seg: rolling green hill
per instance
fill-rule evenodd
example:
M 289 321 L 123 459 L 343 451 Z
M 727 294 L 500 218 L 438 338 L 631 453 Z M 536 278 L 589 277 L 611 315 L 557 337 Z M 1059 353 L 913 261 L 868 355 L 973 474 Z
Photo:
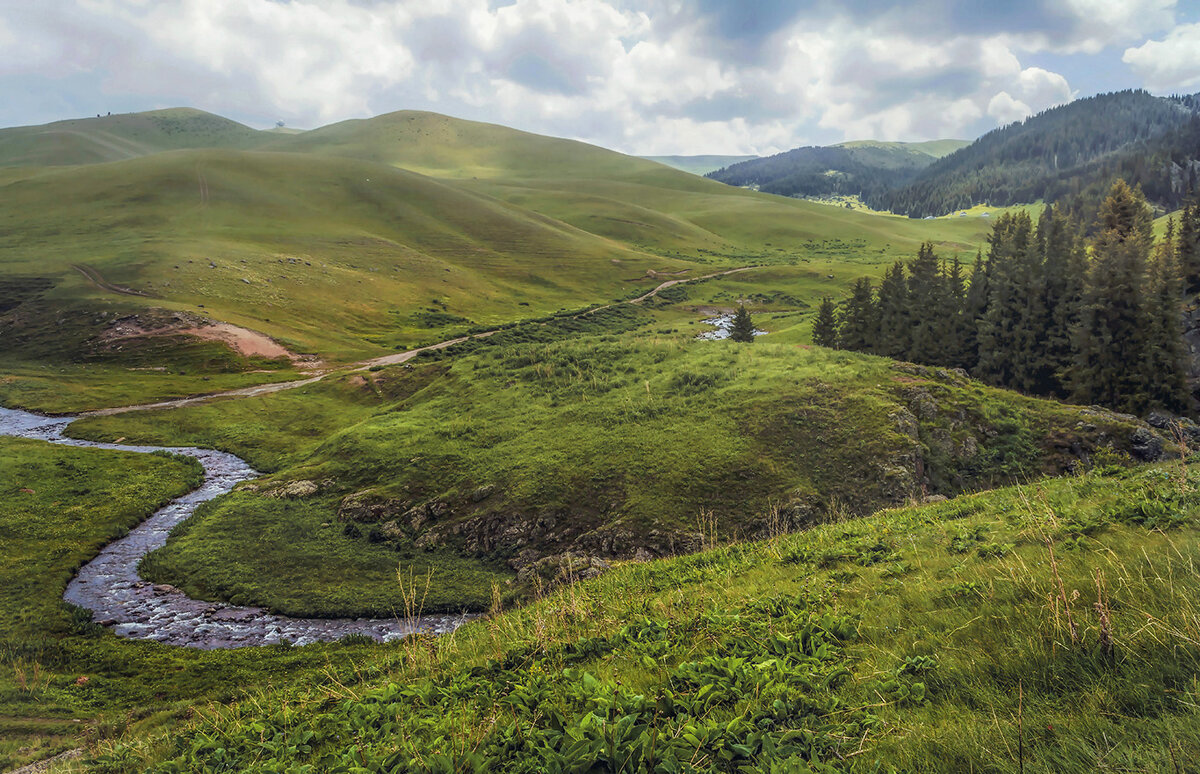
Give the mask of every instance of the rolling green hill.
M 402 603 L 388 579 L 400 565 L 439 579 L 427 602 L 437 610 L 486 606 L 492 578 L 553 572 L 570 556 L 606 560 L 694 551 L 709 532 L 724 538 L 761 535 L 770 528 L 796 529 L 933 494 L 949 494 L 1076 467 L 1101 445 L 1130 452 L 1135 424 L 1127 418 L 991 389 L 945 370 L 898 366 L 879 358 L 760 341 L 751 347 L 695 340 L 691 334 L 601 335 L 546 343 L 521 343 L 539 331 L 513 331 L 449 354 L 449 359 L 361 373 L 295 391 L 186 408 L 87 419 L 71 427 L 91 439 L 215 446 L 237 453 L 275 476 L 213 504 L 144 562 L 150 578 L 185 588 L 194 595 L 266 606 L 293 615 L 384 615 Z M 276 490 L 294 480 L 324 482 L 310 496 L 280 499 Z
M 179 654 L 169 691 L 182 682 L 203 699 L 217 692 L 197 679 L 219 663 L 250 691 L 181 720 L 138 714 L 132 732 L 91 752 L 104 771 L 356 770 L 497 771 L 631 770 L 780 772 L 981 771 L 1186 771 L 1200 753 L 1196 705 L 1200 650 L 1197 646 L 1198 477 L 1193 465 L 1127 471 L 1115 468 L 918 507 L 887 510 L 865 519 L 649 563 L 631 563 L 516 610 L 501 609 L 445 638 L 414 638 L 384 647 L 357 643 L 267 650 L 250 662 L 231 654 Z M 128 679 L 116 674 L 107 681 L 123 688 Z M 279 678 L 263 675 L 278 663 Z
M 269 140 L 269 135 L 225 118 L 190 108 L 175 108 L 148 112 L 61 121 L 45 125 L 0 129 L 0 166 L 57 166 L 109 162 L 149 155 L 163 151 L 190 148 L 250 148 Z
M 658 273 L 763 263 L 806 264 L 817 273 L 838 274 L 845 261 L 870 274 L 929 239 L 952 251 L 973 253 L 987 230 L 980 222 L 917 223 L 757 194 L 586 144 L 425 113 L 402 112 L 295 134 L 254 133 L 256 150 L 221 148 L 167 151 L 114 162 L 63 167 L 11 167 L 0 175 L 0 276 L 13 303 L 0 310 L 8 376 L 0 376 L 0 394 L 28 406 L 67 405 L 35 396 L 105 376 L 103 369 L 77 368 L 114 319 L 158 309 L 232 323 L 272 336 L 294 351 L 341 362 L 451 337 L 475 326 L 487 327 L 631 295 L 661 282 Z M 212 353 L 167 353 L 156 364 L 145 357 L 127 365 L 168 370 L 127 372 L 121 400 L 151 399 L 217 387 L 195 382 L 212 377 Z M 83 122 L 81 132 L 121 120 L 127 138 L 197 144 L 200 131 L 153 135 L 169 118 L 193 127 L 209 125 L 207 114 L 170 112 Z M 218 118 L 212 134 L 233 146 L 251 136 Z M 49 357 L 59 369 L 53 378 L 38 369 Z M 821 291 L 808 285 L 806 304 Z
M 802 147 L 771 156 L 733 164 L 708 174 L 710 178 L 729 184 L 787 196 L 804 197 L 856 196 L 865 198 L 910 182 L 939 158 L 970 143 L 957 140 L 939 140 L 921 143 L 862 141 L 850 142 L 824 147 Z
M 757 158 L 757 156 L 747 155 L 667 155 L 665 156 L 641 156 L 643 158 L 657 162 L 676 169 L 698 175 L 704 175 L 730 165 Z

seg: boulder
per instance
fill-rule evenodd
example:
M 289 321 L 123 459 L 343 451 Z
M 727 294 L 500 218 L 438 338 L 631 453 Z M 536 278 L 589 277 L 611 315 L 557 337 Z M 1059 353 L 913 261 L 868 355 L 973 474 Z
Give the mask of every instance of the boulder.
M 365 490 L 347 496 L 342 500 L 337 513 L 338 520 L 343 522 L 376 523 L 394 518 L 401 512 L 403 505 L 397 500 L 385 497 L 372 490 Z
M 1138 460 L 1144 462 L 1152 462 L 1161 459 L 1163 455 L 1164 444 L 1162 438 L 1146 427 L 1139 427 L 1132 432 L 1130 439 L 1132 455 Z
M 298 480 L 296 481 L 288 482 L 277 487 L 269 492 L 271 496 L 279 498 L 301 498 L 310 496 L 316 494 L 319 490 L 319 486 L 314 482 L 310 480 Z

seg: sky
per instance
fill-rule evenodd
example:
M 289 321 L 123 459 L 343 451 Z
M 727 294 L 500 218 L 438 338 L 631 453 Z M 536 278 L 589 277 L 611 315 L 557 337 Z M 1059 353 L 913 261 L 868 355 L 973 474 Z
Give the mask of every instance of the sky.
M 405 109 L 427 110 L 580 140 L 635 154 L 767 154 L 799 146 L 862 139 L 891 140 L 966 139 L 1072 99 L 1118 89 L 1143 88 L 1157 94 L 1200 92 L 1200 0 L 944 0 L 804 2 L 791 0 L 76 0 L 0 0 L 0 126 L 28 125 L 91 115 L 190 105 L 263 129 L 278 123 L 302 129 Z

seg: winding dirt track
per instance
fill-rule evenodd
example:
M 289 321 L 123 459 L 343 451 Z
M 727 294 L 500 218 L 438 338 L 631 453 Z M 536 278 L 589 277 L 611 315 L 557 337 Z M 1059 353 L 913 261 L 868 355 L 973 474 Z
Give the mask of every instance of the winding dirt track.
M 338 371 L 363 371 L 373 367 L 401 364 L 414 358 L 422 352 L 443 349 L 472 339 L 485 338 L 498 333 L 498 329 L 460 337 L 402 352 L 382 356 L 350 364 L 343 369 L 329 370 L 301 380 L 272 383 L 151 403 L 101 409 L 82 413 L 78 416 L 105 416 L 138 411 L 169 409 L 198 404 L 222 398 L 250 397 L 293 389 L 315 383 Z M 716 272 L 701 276 L 665 281 L 646 293 L 630 300 L 629 303 L 640 304 L 655 296 L 661 291 L 676 285 L 719 277 L 751 270 L 759 266 L 746 266 Z M 85 266 L 75 267 L 98 284 L 104 280 L 90 276 Z M 610 308 L 616 304 L 606 304 L 581 314 L 592 314 L 603 309 Z M 105 283 L 105 289 L 116 289 Z

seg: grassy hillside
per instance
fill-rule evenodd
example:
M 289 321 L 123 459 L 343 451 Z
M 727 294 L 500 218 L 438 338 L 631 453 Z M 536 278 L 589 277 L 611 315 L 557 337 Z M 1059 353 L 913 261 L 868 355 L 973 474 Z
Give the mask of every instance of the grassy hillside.
M 697 175 L 703 175 L 729 165 L 757 158 L 751 155 L 667 155 L 665 156 L 646 156 L 640 157 L 677 169 Z
M 186 151 L 47 174 L 0 187 L 3 266 L 8 275 L 53 285 L 40 296 L 42 304 L 83 298 L 193 310 L 280 337 L 302 350 L 343 358 L 376 354 L 397 344 L 433 340 L 447 328 L 493 323 L 622 295 L 650 268 L 673 270 L 681 266 L 668 259 L 649 257 L 540 215 L 406 171 L 345 159 L 277 153 Z M 109 283 L 145 295 L 121 296 L 97 287 L 74 267 L 79 263 L 95 270 Z
M 0 298 L 0 328 L 10 354 L 0 375 L 0 397 L 20 405 L 61 410 L 80 406 L 78 392 L 90 389 L 89 407 L 208 391 L 258 367 L 248 363 L 210 367 L 217 354 L 184 339 L 162 348 L 160 360 L 112 358 L 112 370 L 97 369 L 95 381 L 83 369 L 118 317 L 182 313 L 236 324 L 272 337 L 294 352 L 342 362 L 453 337 L 460 333 L 635 294 L 662 281 L 659 273 L 751 264 L 809 264 L 825 276 L 850 260 L 872 273 L 929 239 L 952 251 L 974 252 L 987 231 L 981 222 L 912 222 L 756 194 L 592 146 L 424 113 L 398 113 L 291 135 L 270 134 L 269 150 L 180 150 L 116 162 L 57 169 L 27 168 L 0 175 Z M 127 368 L 159 370 L 126 371 L 133 387 L 117 396 L 110 388 Z M 148 114 L 116 118 L 162 123 L 164 117 Z M 819 299 L 814 287 L 799 300 L 808 305 Z
M 838 144 L 837 147 L 854 148 L 879 148 L 918 152 L 936 158 L 940 158 L 971 144 L 971 140 L 945 139 L 920 142 L 891 142 L 867 140 L 861 141 L 852 141 Z
M 439 610 L 486 606 L 492 582 L 518 576 L 518 591 L 540 576 L 551 582 L 571 556 L 589 562 L 696 550 L 713 537 L 755 536 L 935 494 L 945 495 L 1081 466 L 1099 446 L 1128 452 L 1134 426 L 1128 418 L 992 390 L 948 372 L 893 365 L 883 359 L 761 342 L 752 347 L 660 337 L 597 337 L 543 344 L 515 344 L 500 336 L 474 344 L 479 350 L 423 365 L 406 365 L 320 383 L 297 391 L 177 410 L 87 419 L 72 430 L 94 439 L 213 445 L 240 454 L 275 476 L 213 503 L 142 565 L 152 578 L 182 587 L 197 596 L 264 605 L 292 614 L 381 614 L 401 606 L 400 590 L 387 583 L 397 561 L 419 573 L 436 572 L 429 604 Z M 307 496 L 279 497 L 290 481 L 315 482 Z
M 389 668 L 350 682 L 273 691 L 201 714 L 184 730 L 132 738 L 93 751 L 110 771 L 338 770 L 505 771 L 590 770 L 872 772 L 880 771 L 985 772 L 1184 771 L 1200 753 L 1196 706 L 1200 659 L 1197 628 L 1199 479 L 1196 470 L 1173 466 L 1129 471 L 1108 470 L 908 509 L 676 559 L 625 566 L 526 607 L 469 624 L 450 637 L 405 640 L 387 649 Z
M 144 156 L 164 151 L 188 148 L 251 148 L 269 139 L 269 135 L 222 117 L 191 108 L 176 108 L 146 112 L 60 121 L 44 125 L 0 129 L 0 166 L 19 166 L 36 167 L 102 163 Z

